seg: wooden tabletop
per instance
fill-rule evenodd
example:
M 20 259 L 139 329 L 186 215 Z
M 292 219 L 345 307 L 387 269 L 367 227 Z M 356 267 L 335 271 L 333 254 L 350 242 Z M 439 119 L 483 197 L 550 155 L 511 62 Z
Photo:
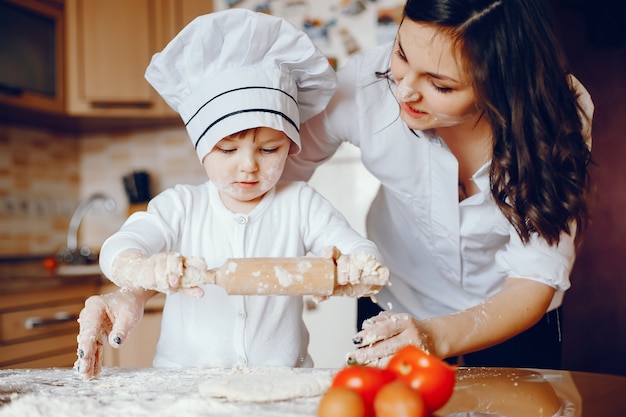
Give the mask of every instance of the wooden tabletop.
M 223 416 L 251 415 L 273 417 L 279 414 L 286 417 L 315 417 L 319 397 L 301 398 L 286 401 L 261 403 L 247 402 L 230 402 L 201 395 L 198 389 L 199 383 L 234 372 L 208 368 L 174 369 L 140 369 L 106 368 L 97 380 L 82 382 L 73 370 L 57 369 L 0 370 L 0 416 L 13 416 L 12 410 L 36 409 L 42 404 L 48 404 L 46 417 L 72 417 L 63 410 L 74 410 L 74 415 L 122 415 L 131 411 L 140 416 L 153 417 L 173 414 L 177 410 L 187 417 L 204 417 L 209 409 Z M 437 416 L 474 417 L 489 415 L 511 417 L 622 417 L 626 408 L 626 377 L 578 372 L 498 368 L 460 368 L 454 395 L 448 404 L 436 413 Z M 313 369 L 302 372 L 322 374 L 330 381 L 334 370 Z M 260 373 L 269 371 L 258 368 L 254 372 Z
M 601 417 L 626 416 L 626 377 L 621 376 L 571 371 L 570 373 L 575 384 L 581 396 L 582 402 L 582 417 Z

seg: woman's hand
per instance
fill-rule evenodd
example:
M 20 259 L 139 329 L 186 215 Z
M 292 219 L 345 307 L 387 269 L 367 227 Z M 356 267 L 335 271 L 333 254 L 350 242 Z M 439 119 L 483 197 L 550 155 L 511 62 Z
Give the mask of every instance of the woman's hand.
M 135 249 L 128 249 L 118 254 L 113 261 L 110 279 L 122 288 L 153 290 L 165 293 L 181 292 L 196 297 L 200 297 L 205 293 L 198 285 L 205 283 L 208 271 L 204 259 L 197 257 L 185 257 L 176 252 L 165 252 L 149 255 L 142 251 Z
M 417 346 L 427 352 L 431 352 L 432 347 L 429 343 L 431 339 L 427 326 L 407 314 L 396 314 L 386 311 L 363 322 L 363 329 L 354 336 L 353 341 L 358 349 L 348 355 L 348 364 L 355 363 L 367 365 L 384 366 L 395 353 L 404 346 L 409 344 Z
M 536 324 L 546 312 L 555 291 L 552 287 L 532 280 L 519 278 L 509 278 L 504 283 L 500 291 L 476 306 L 453 314 L 421 320 L 417 320 L 407 314 L 395 314 L 384 312 L 364 322 L 362 331 L 356 334 L 354 341 L 358 349 L 348 355 L 348 361 L 365 364 L 384 364 L 401 347 L 407 344 L 413 344 L 439 358 L 447 358 L 481 350 L 498 344 L 526 330 Z
M 78 342 L 77 354 L 78 358 L 74 365 L 74 369 L 80 374 L 83 380 L 89 380 L 100 373 L 102 366 L 102 353 L 104 341 L 108 339 L 108 343 L 115 348 L 119 348 L 130 332 L 142 320 L 145 303 L 155 292 L 120 290 L 116 292 L 100 295 L 92 296 L 86 300 L 85 305 L 79 316 L 80 331 L 77 338 Z

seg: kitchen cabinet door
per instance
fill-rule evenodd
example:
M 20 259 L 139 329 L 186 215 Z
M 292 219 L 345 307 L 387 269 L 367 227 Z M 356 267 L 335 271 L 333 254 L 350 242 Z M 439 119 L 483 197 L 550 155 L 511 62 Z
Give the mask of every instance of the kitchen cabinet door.
M 179 0 L 175 2 L 178 6 L 178 23 L 177 21 L 178 28 L 177 32 L 190 22 L 196 17 L 205 14 L 213 12 L 213 0 Z
M 84 276 L 80 280 L 51 287 L 46 282 L 24 287 L 23 291 L 11 292 L 0 292 L 0 368 L 57 367 L 71 367 L 76 359 L 76 339 L 79 329 L 77 318 L 84 305 L 84 300 L 97 291 L 100 276 Z
M 157 8 L 160 3 L 150 0 L 66 0 L 66 15 L 68 90 L 67 112 L 71 115 L 107 115 L 130 116 L 149 115 L 160 110 L 157 105 L 159 99 L 157 94 L 145 80 L 143 75 L 152 55 L 157 49 Z
M 60 120 L 52 126 L 64 126 L 69 124 L 70 128 L 109 127 L 131 125 L 135 120 L 152 126 L 158 118 L 165 124 L 180 122 L 180 118 L 162 99 L 144 78 L 144 74 L 153 54 L 163 49 L 174 36 L 195 17 L 213 11 L 213 0 L 65 0 L 54 8 L 57 23 L 61 28 L 59 36 L 59 48 L 53 59 L 59 64 L 59 87 L 52 106 L 45 106 L 31 98 L 32 94 L 24 94 L 14 97 L 4 94 L 0 98 L 0 120 L 21 120 L 33 125 L 33 119 L 28 111 L 43 110 L 49 117 L 36 119 L 35 124 L 53 121 L 55 116 Z M 36 0 L 28 0 L 28 4 L 44 4 Z M 27 0 L 14 0 L 20 4 Z
M 189 23 L 195 18 L 201 15 L 213 12 L 213 0 L 155 0 L 158 4 L 156 11 L 156 19 L 159 23 L 159 30 L 157 33 L 157 44 L 156 51 L 160 51 Z

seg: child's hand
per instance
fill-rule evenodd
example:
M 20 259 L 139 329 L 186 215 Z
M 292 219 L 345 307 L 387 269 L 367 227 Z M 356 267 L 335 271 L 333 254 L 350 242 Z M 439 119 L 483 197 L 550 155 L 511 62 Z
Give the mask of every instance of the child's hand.
M 389 272 L 387 268 L 379 263 L 374 255 L 362 253 L 358 254 L 342 254 L 336 247 L 332 246 L 325 249 L 322 257 L 334 259 L 337 266 L 337 276 L 333 296 L 345 296 L 356 297 L 371 296 L 375 294 L 385 285 L 389 282 Z M 321 301 L 321 298 L 315 301 Z
M 134 249 L 129 249 L 118 254 L 113 262 L 111 278 L 117 285 L 123 288 L 154 290 L 165 293 L 182 292 L 195 297 L 203 296 L 203 291 L 198 285 L 202 284 L 207 275 L 207 267 L 205 262 L 202 258 L 194 257 L 184 257 L 178 252 L 163 252 L 148 256 L 145 252 Z
M 136 296 L 135 292 L 120 290 L 121 291 L 91 297 L 86 300 L 85 306 L 80 313 L 78 321 L 80 325 L 80 330 L 77 338 L 78 344 L 77 354 L 78 358 L 73 367 L 85 381 L 98 375 L 102 367 L 102 354 L 103 344 L 106 338 L 112 347 L 117 348 L 121 345 L 133 328 L 139 323 L 143 316 L 144 301 Z

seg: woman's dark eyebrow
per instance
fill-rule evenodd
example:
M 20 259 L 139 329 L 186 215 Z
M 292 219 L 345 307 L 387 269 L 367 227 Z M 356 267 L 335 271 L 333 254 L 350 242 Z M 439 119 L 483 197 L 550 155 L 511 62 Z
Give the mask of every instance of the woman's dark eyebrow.
M 400 51 L 405 56 L 403 48 L 401 44 L 400 35 L 399 31 L 398 30 L 397 37 L 397 44 Z
M 435 79 L 445 81 L 449 81 L 457 84 L 461 84 L 461 82 L 460 81 L 456 79 L 442 74 L 436 73 L 426 72 L 425 74 Z M 400 34 L 398 31 L 397 36 L 397 42 L 398 48 L 404 57 L 406 57 L 406 55 L 401 44 Z M 408 62 L 408 58 L 404 58 L 407 59 Z

